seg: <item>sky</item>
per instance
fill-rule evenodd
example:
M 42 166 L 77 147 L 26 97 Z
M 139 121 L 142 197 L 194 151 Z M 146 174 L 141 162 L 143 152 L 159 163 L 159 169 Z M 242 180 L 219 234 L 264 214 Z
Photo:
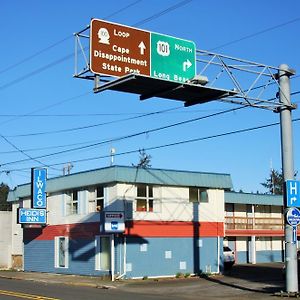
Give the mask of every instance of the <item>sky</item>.
M 154 97 L 141 102 L 137 94 L 109 91 L 93 94 L 94 82 L 73 77 L 75 70 L 75 39 L 73 34 L 87 27 L 93 17 L 103 20 L 192 41 L 196 44 L 196 48 L 269 66 L 277 67 L 283 63 L 296 70 L 296 75 L 291 78 L 291 102 L 299 105 L 300 78 L 299 41 L 300 23 L 300 2 L 296 0 L 255 0 L 251 1 L 227 0 L 204 1 L 196 0 L 120 0 L 104 1 L 88 0 L 84 1 L 32 0 L 3 0 L 0 4 L 1 45 L 0 50 L 0 180 L 11 187 L 30 182 L 30 170 L 34 167 L 47 167 L 49 178 L 63 175 L 63 170 L 68 164 L 72 164 L 71 173 L 111 166 L 111 148 L 115 151 L 113 164 L 131 166 L 139 163 L 139 150 L 144 149 L 151 158 L 151 166 L 155 168 L 231 174 L 234 190 L 248 192 L 268 192 L 261 184 L 268 178 L 271 168 L 281 171 L 281 152 L 280 129 L 278 125 L 237 133 L 232 132 L 279 122 L 279 114 L 269 110 L 250 107 L 225 113 L 220 112 L 241 106 L 215 101 L 184 108 L 183 102 Z M 299 109 L 292 110 L 294 163 L 295 171 L 300 172 L 300 134 Z M 234 87 L 233 83 L 220 77 L 214 86 L 230 90 Z M 277 87 L 264 91 L 264 99 L 270 99 L 276 96 Z M 241 73 L 238 77 L 246 90 L 252 85 Z M 211 83 L 214 79 L 207 69 L 207 77 Z M 197 64 L 197 73 L 202 67 Z M 187 144 L 186 140 L 197 140 Z M 168 126 L 182 122 L 182 125 Z M 165 146 L 181 142 L 179 145 Z

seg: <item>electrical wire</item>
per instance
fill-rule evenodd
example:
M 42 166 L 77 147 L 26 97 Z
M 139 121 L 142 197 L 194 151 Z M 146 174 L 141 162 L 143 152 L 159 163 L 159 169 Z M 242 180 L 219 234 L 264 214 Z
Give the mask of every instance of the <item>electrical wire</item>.
M 222 111 L 208 115 L 195 118 L 179 122 L 173 123 L 168 125 L 155 128 L 135 133 L 102 141 L 92 144 L 85 146 L 77 147 L 48 154 L 35 157 L 37 159 L 44 158 L 52 156 L 59 155 L 75 151 L 78 151 L 109 143 L 115 142 L 140 136 L 145 134 L 147 135 L 151 133 L 156 132 L 175 127 L 182 125 L 187 124 L 201 120 L 216 116 L 232 112 L 245 108 L 245 106 L 240 107 Z M 23 159 L 17 161 L 9 162 L 1 164 L 0 166 L 3 166 L 11 164 L 19 163 L 27 161 L 31 159 Z
M 73 38 L 73 33 L 72 35 L 68 35 L 68 36 L 50 45 L 23 59 L 1 70 L 0 71 L 0 75 L 12 69 L 16 68 L 16 67 L 25 63 L 42 54 L 57 46 L 70 39 Z M 137 0 L 130 4 L 112 13 L 104 18 L 105 19 L 107 19 L 119 13 L 124 11 L 129 8 L 142 1 L 143 0 Z
M 23 134 L 15 135 L 6 135 L 6 137 L 24 137 L 35 136 L 53 134 L 71 132 L 93 128 L 102 126 L 121 122 L 133 120 L 142 118 L 159 114 L 179 109 L 181 107 L 177 107 L 175 108 L 167 109 L 159 111 L 152 112 L 137 116 L 106 122 L 88 125 L 87 126 L 75 127 L 67 129 L 58 130 L 52 131 L 48 131 L 32 133 Z
M 281 122 L 276 122 L 263 125 L 232 131 L 222 133 L 208 136 L 185 140 L 180 141 L 161 145 L 144 148 L 142 150 L 149 151 L 156 150 L 164 148 L 171 147 L 184 144 L 191 143 L 213 139 L 221 137 L 248 132 L 278 126 Z M 103 155 L 105 156 L 100 156 L 81 159 L 70 161 L 73 163 L 78 163 L 108 158 L 112 155 Z M 136 150 L 131 150 L 118 153 L 115 153 L 114 156 L 122 156 L 137 153 L 142 149 L 134 149 Z M 0 171 L 1 172 L 11 172 L 27 170 L 29 168 L 20 168 L 18 169 L 13 169 Z M 60 163 L 51 164 L 51 166 L 57 166 L 62 165 L 68 162 L 58 162 Z M 296 122 L 300 121 L 300 117 L 292 120 L 292 122 Z
M 245 36 L 238 39 L 234 40 L 231 41 L 218 46 L 210 49 L 209 51 L 213 51 L 217 49 L 223 48 L 230 45 L 234 44 L 247 39 L 252 38 L 265 33 L 279 28 L 296 22 L 300 21 L 300 17 L 293 19 L 283 23 L 270 27 L 262 30 Z

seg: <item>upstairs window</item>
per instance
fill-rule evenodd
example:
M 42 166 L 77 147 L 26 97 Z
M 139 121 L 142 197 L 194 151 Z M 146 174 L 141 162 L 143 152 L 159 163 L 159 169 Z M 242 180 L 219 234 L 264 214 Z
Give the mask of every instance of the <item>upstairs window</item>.
M 79 196 L 79 190 L 73 190 L 67 193 L 66 209 L 67 215 L 78 214 L 78 207 L 79 200 L 78 202 Z
M 208 197 L 207 190 L 203 188 L 194 188 L 190 187 L 189 190 L 189 202 L 200 203 L 208 203 Z
M 93 187 L 89 189 L 89 212 L 99 212 L 103 210 L 104 208 L 104 186 L 98 185 L 100 186 Z
M 154 200 L 153 195 L 153 187 L 148 185 L 137 185 L 136 207 L 136 211 L 144 211 L 153 212 L 153 204 Z

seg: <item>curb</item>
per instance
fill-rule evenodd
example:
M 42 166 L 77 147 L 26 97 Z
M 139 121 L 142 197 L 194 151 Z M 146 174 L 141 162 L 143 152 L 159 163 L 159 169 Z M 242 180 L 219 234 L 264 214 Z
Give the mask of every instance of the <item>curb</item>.
M 103 289 L 114 289 L 117 287 L 110 285 L 100 285 L 95 283 L 83 282 L 78 282 L 66 281 L 66 282 L 49 279 L 41 278 L 29 278 L 21 277 L 17 276 L 7 275 L 0 274 L 0 278 L 15 280 L 21 280 L 32 281 L 50 284 L 59 284 L 75 286 L 81 286 L 94 288 Z

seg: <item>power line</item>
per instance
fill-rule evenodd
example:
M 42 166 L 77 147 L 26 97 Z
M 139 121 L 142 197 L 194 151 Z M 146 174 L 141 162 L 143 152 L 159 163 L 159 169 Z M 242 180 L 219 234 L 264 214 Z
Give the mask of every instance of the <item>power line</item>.
M 7 138 L 0 134 L 0 137 L 6 141 L 6 143 L 8 143 L 10 145 L 19 152 L 26 156 L 29 160 L 32 160 L 42 165 L 43 166 L 51 168 L 53 168 L 45 164 L 36 158 L 34 158 L 26 153 L 21 149 L 19 148 L 14 144 L 10 142 Z M 55 170 L 57 170 L 56 168 Z
M 1 70 L 0 71 L 0 75 L 10 70 L 15 68 L 20 65 L 31 60 L 32 59 L 53 48 L 74 37 L 72 36 L 74 35 L 70 35 L 50 45 L 45 48 L 40 50 L 33 54 L 11 65 Z
M 230 41 L 221 45 L 210 49 L 210 51 L 216 50 L 217 49 L 223 48 L 230 45 L 234 44 L 247 39 L 260 35 L 265 33 L 279 28 L 296 22 L 300 21 L 300 17 L 293 19 L 283 23 L 270 27 L 262 30 L 245 36 L 235 40 Z
M 157 18 L 166 14 L 170 12 L 187 4 L 193 0 L 184 0 L 166 9 L 151 16 L 147 18 L 132 25 L 133 26 L 139 26 L 144 24 Z
M 102 19 L 106 20 L 114 16 L 119 13 L 124 11 L 133 6 L 142 1 L 143 0 L 138 0 L 136 1 L 135 1 L 132 3 L 124 7 L 109 15 L 108 15 Z
M 62 154 L 70 152 L 82 150 L 94 147 L 105 144 L 119 141 L 151 133 L 159 131 L 190 123 L 205 119 L 216 116 L 224 114 L 242 109 L 247 108 L 244 106 L 240 107 L 222 111 L 208 115 L 179 122 L 160 127 L 139 132 L 128 135 L 98 142 L 96 143 L 85 146 L 77 147 L 48 154 L 35 157 L 35 158 L 39 159 Z M 1 164 L 1 166 L 23 162 L 30 160 L 28 159 L 23 159 L 21 160 L 15 161 Z
M 1 86 L 0 85 L 0 90 L 3 90 L 16 84 L 27 79 L 28 78 L 38 74 L 63 62 L 74 57 L 74 53 L 72 53 L 41 67 L 30 72 L 16 79 Z M 175 5 L 172 6 L 166 9 L 147 18 L 139 22 L 132 26 L 135 26 L 143 24 L 159 17 L 188 3 L 192 1 L 193 0 L 184 0 Z M 133 5 L 129 5 L 128 7 L 132 6 Z M 137 3 L 138 1 L 134 2 Z
M 176 107 L 178 108 L 174 108 L 158 111 L 152 112 L 137 116 L 122 119 L 116 120 L 100 123 L 88 125 L 87 126 L 75 127 L 67 129 L 58 130 L 52 131 L 48 131 L 32 133 L 15 135 L 6 135 L 6 137 L 23 137 L 34 136 L 52 134 L 71 132 L 88 129 L 102 126 L 121 122 L 133 120 L 146 117 L 164 113 L 175 110 L 179 109 L 181 107 Z
M 48 105 L 28 113 L 22 115 L 18 115 L 11 119 L 1 122 L 0 125 L 2 125 L 8 123 L 17 119 L 27 117 L 32 115 L 33 114 L 49 109 L 67 102 L 83 97 L 88 95 L 92 93 L 91 91 L 87 91 L 89 92 L 85 92 L 79 95 L 69 97 L 61 100 L 53 104 Z
M 278 122 L 273 122 L 275 123 L 271 123 L 259 126 L 252 127 L 238 130 L 221 133 L 204 137 L 201 137 L 193 139 L 183 140 L 176 142 L 145 148 L 143 148 L 143 150 L 147 151 L 156 150 L 164 148 L 171 147 L 183 144 L 191 143 L 196 142 L 212 139 L 237 134 L 253 131 L 267 128 L 277 126 L 281 123 Z M 110 155 L 103 155 L 105 156 L 100 156 L 81 159 L 76 160 L 72 160 L 72 163 L 77 163 L 89 161 L 102 159 L 110 157 Z M 142 149 L 136 149 L 134 150 L 125 151 L 123 152 L 113 154 L 116 156 L 122 156 L 137 153 Z M 21 168 L 19 169 L 12 169 L 7 171 L 7 170 L 0 171 L 1 172 L 12 172 L 26 170 L 29 168 Z M 61 165 L 67 163 L 65 162 L 61 162 L 59 163 L 51 164 L 51 166 L 56 166 Z M 292 122 L 296 122 L 300 121 L 300 117 L 292 120 Z
M 25 63 L 42 54 L 57 46 L 70 39 L 73 38 L 73 33 L 72 35 L 68 35 L 68 36 L 50 45 L 23 59 L 1 70 L 0 71 L 0 75 L 10 70 L 15 68 L 20 65 Z M 143 0 L 138 0 L 120 9 L 104 18 L 105 19 L 109 18 L 125 10 L 142 1 Z

